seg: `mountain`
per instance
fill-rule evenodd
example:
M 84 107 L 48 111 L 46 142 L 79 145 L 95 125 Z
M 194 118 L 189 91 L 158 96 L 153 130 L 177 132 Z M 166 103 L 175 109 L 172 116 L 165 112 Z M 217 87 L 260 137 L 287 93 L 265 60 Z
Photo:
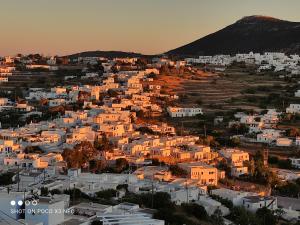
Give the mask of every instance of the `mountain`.
M 85 51 L 87 52 L 83 52 L 70 55 L 66 56 L 66 57 L 70 58 L 85 57 L 103 57 L 107 58 L 130 57 L 147 57 L 147 55 L 142 55 L 144 54 L 130 52 L 114 51 Z
M 300 22 L 292 22 L 264 16 L 248 16 L 250 17 L 245 17 L 230 25 L 214 33 L 210 34 L 191 43 L 167 52 L 166 54 L 171 55 L 188 56 L 205 55 L 226 54 L 249 53 L 250 51 L 264 53 L 262 52 L 273 51 L 284 52 L 289 54 L 300 53 Z

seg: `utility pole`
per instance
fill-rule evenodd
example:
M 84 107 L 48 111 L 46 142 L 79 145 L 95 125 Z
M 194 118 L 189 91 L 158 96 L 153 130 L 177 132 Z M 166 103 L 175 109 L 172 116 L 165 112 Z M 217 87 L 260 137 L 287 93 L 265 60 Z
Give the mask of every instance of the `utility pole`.
M 75 206 L 75 185 L 74 183 L 73 194 L 73 203 Z
M 189 203 L 188 190 L 188 183 L 187 185 L 188 179 L 186 179 L 186 186 L 185 184 L 186 188 L 186 193 L 187 197 L 186 195 L 187 199 L 187 205 Z
M 203 128 L 204 126 L 204 133 L 205 139 L 207 135 L 206 132 L 206 125 L 204 124 Z
M 183 121 L 181 121 L 181 136 L 183 136 Z
M 19 191 L 20 177 L 19 174 L 19 165 L 17 165 L 18 169 L 17 172 L 17 176 L 18 182 L 17 185 L 18 183 L 17 188 L 18 193 Z
M 43 173 L 43 179 L 45 182 L 46 177 L 45 174 L 46 172 L 44 168 Z
M 151 190 L 152 194 L 151 193 L 152 197 L 151 195 L 152 200 L 151 198 L 151 205 L 153 210 L 154 202 L 154 189 L 153 178 L 154 174 L 152 177 L 152 192 Z

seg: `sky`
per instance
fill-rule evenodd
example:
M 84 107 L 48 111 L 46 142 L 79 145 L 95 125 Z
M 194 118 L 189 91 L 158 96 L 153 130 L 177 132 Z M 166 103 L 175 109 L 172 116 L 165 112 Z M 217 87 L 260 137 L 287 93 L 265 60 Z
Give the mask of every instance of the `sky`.
M 25 54 L 32 53 L 41 53 L 45 55 L 63 55 L 92 50 L 117 50 L 135 52 L 147 54 L 159 54 L 186 44 L 226 26 L 245 16 L 256 15 L 265 15 L 287 20 L 300 22 L 300 0 L 0 0 L 0 55 L 13 55 L 19 53 Z

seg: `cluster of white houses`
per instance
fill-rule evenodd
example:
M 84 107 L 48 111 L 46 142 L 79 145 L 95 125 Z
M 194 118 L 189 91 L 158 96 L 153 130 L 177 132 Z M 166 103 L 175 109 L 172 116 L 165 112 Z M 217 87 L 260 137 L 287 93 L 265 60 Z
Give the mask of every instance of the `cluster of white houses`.
M 234 62 L 244 62 L 247 64 L 253 64 L 258 66 L 258 71 L 269 70 L 274 70 L 275 72 L 284 71 L 290 72 L 293 75 L 300 75 L 300 68 L 299 64 L 300 60 L 300 55 L 290 55 L 288 56 L 283 53 L 277 52 L 267 52 L 263 54 L 251 52 L 247 54 L 237 54 L 233 56 L 229 55 L 202 56 L 200 56 L 197 58 L 186 58 L 185 60 L 187 64 L 209 64 L 217 66 L 228 66 Z
M 253 114 L 249 115 L 245 113 L 241 112 L 236 113 L 234 116 L 236 120 L 228 122 L 230 127 L 234 124 L 244 124 L 249 127 L 249 134 L 255 135 L 256 139 L 251 139 L 252 142 L 257 142 L 282 147 L 299 146 L 300 142 L 300 137 L 296 137 L 292 138 L 286 136 L 286 130 L 278 129 L 277 125 L 283 113 L 278 112 L 274 109 L 268 109 L 266 113 L 262 114 Z M 299 104 L 290 104 L 290 106 L 286 108 L 286 113 L 296 114 L 300 113 L 297 109 Z
M 64 194 L 41 196 L 41 189 L 46 187 L 49 191 L 58 190 L 62 191 L 76 188 L 92 198 L 100 191 L 110 189 L 117 190 L 116 199 L 123 197 L 125 192 L 120 186 L 125 184 L 130 192 L 139 193 L 167 192 L 176 205 L 186 202 L 194 202 L 203 206 L 210 215 L 219 208 L 224 216 L 229 213 L 229 209 L 209 197 L 207 191 L 209 186 L 217 186 L 219 180 L 225 178 L 225 172 L 216 168 L 217 163 L 225 160 L 230 169 L 230 176 L 238 177 L 249 173 L 245 163 L 249 160 L 249 154 L 238 149 L 225 148 L 217 152 L 208 146 L 198 144 L 199 136 L 184 136 L 176 135 L 176 129 L 166 123 L 159 122 L 152 124 L 141 122 L 137 119 L 139 113 L 155 115 L 167 112 L 170 117 L 189 117 L 204 113 L 201 108 L 168 107 L 157 99 L 167 99 L 171 101 L 179 97 L 160 93 L 161 87 L 155 84 L 150 75 L 159 73 L 158 68 L 164 65 L 182 66 L 186 63 L 182 61 L 175 62 L 160 57 L 153 61 L 154 68 L 142 70 L 129 70 L 112 73 L 111 68 L 117 62 L 129 64 L 135 69 L 136 59 L 125 58 L 108 61 L 103 64 L 105 72 L 101 77 L 101 82 L 95 85 L 69 85 L 53 87 L 51 89 L 37 88 L 30 88 L 23 103 L 14 102 L 6 98 L 0 98 L 0 110 L 8 110 L 16 109 L 28 113 L 38 113 L 31 103 L 41 100 L 47 103 L 49 110 L 74 104 L 80 105 L 79 109 L 75 110 L 66 109 L 61 115 L 46 121 L 32 122 L 21 127 L 0 129 L 0 168 L 2 172 L 18 169 L 19 173 L 12 178 L 18 183 L 10 185 L 8 191 L 7 187 L 0 188 L 0 212 L 6 215 L 17 209 L 26 208 L 23 214 L 14 213 L 9 217 L 30 224 L 42 224 L 46 225 L 71 224 L 89 225 L 93 220 L 99 220 L 104 224 L 124 224 L 163 225 L 164 221 L 153 219 L 150 212 L 130 203 L 122 203 L 114 206 L 91 203 L 82 203 L 69 206 L 71 196 Z M 112 164 L 121 158 L 138 167 L 136 171 L 122 174 L 106 173 L 96 174 L 82 171 L 77 168 L 69 168 L 65 174 L 66 164 L 62 156 L 63 149 L 73 149 L 78 143 L 87 142 L 93 143 L 105 139 L 109 142 L 110 150 L 98 153 L 94 158 Z M 251 131 L 261 133 L 257 135 L 257 140 L 264 141 L 282 137 L 272 128 L 279 121 L 279 113 L 270 109 L 265 115 L 251 116 L 244 114 L 236 114 L 236 118 L 242 123 L 249 125 Z M 236 205 L 243 206 L 247 209 L 254 211 L 265 206 L 271 209 L 277 209 L 277 199 L 272 197 L 262 197 L 253 193 L 232 193 L 227 189 L 216 189 L 213 194 L 231 200 Z M 185 178 L 172 175 L 169 166 L 148 166 L 154 158 L 169 164 L 175 164 L 186 172 Z M 62 209 L 57 213 L 28 213 L 41 208 L 47 210 Z M 81 57 L 78 61 L 92 64 L 100 59 L 91 57 Z M 99 76 L 99 74 L 87 72 L 84 79 Z M 55 66 L 55 58 L 50 58 L 48 62 L 49 66 Z M 19 201 L 30 202 L 26 205 L 22 204 L 18 205 Z M 31 153 L 31 149 L 38 149 L 38 153 Z M 29 204 L 36 200 L 39 204 Z

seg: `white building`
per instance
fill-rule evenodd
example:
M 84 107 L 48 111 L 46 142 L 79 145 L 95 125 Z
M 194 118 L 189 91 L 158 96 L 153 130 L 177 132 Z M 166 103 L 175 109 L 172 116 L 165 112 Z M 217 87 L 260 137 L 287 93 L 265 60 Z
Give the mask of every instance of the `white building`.
M 279 137 L 280 139 L 281 133 L 281 131 L 280 130 L 270 129 L 265 129 L 261 131 L 263 132 L 258 134 L 257 135 L 257 142 L 266 143 L 270 144 L 274 141 L 276 141 Z
M 252 212 L 256 212 L 259 209 L 265 207 L 271 210 L 273 210 L 277 209 L 277 198 L 270 196 L 265 197 L 257 196 L 247 196 L 243 198 L 243 204 L 242 204 L 246 210 L 248 210 Z
M 243 198 L 250 195 L 253 195 L 253 193 L 247 192 L 243 192 L 231 190 L 229 189 L 222 188 L 218 189 L 215 189 L 211 191 L 211 194 L 214 195 L 218 196 L 224 199 L 226 199 L 232 202 L 234 206 L 241 206 L 243 203 Z
M 25 219 L 26 223 L 32 224 L 35 223 L 40 223 L 44 225 L 57 225 L 63 222 L 64 220 L 64 201 L 59 199 L 54 199 L 50 197 L 40 197 L 37 204 L 35 205 L 30 203 L 27 207 L 26 205 L 25 215 Z
M 195 203 L 200 205 L 204 207 L 209 216 L 210 216 L 218 209 L 220 209 L 222 213 L 223 216 L 225 216 L 229 215 L 230 211 L 227 207 L 223 206 L 221 203 L 207 196 L 203 195 L 201 196 L 200 196 L 199 200 L 195 202 Z
M 288 147 L 292 145 L 293 144 L 293 140 L 288 138 L 278 138 L 276 141 L 276 145 L 282 147 Z
M 300 168 L 300 158 L 290 158 L 292 166 L 296 168 Z
M 190 117 L 195 116 L 199 114 L 203 114 L 202 109 L 200 108 L 191 108 L 175 107 L 168 107 L 167 110 L 170 116 L 173 117 Z
M 242 151 L 238 149 L 223 149 L 218 152 L 226 159 L 226 160 L 229 165 L 230 165 L 231 169 L 231 176 L 233 176 L 237 177 L 244 174 L 248 174 L 248 167 L 246 166 L 244 166 L 244 162 L 247 161 L 249 161 L 249 154 L 246 152 Z
M 296 137 L 295 144 L 296 146 L 300 146 L 300 137 Z
M 217 185 L 218 181 L 218 172 L 217 168 L 214 167 L 201 162 L 193 162 L 191 163 L 179 163 L 178 166 L 187 171 L 188 175 L 189 178 L 192 179 L 199 180 L 202 185 Z
M 286 113 L 292 113 L 293 114 L 300 113 L 300 104 L 290 104 L 290 106 L 286 108 Z

